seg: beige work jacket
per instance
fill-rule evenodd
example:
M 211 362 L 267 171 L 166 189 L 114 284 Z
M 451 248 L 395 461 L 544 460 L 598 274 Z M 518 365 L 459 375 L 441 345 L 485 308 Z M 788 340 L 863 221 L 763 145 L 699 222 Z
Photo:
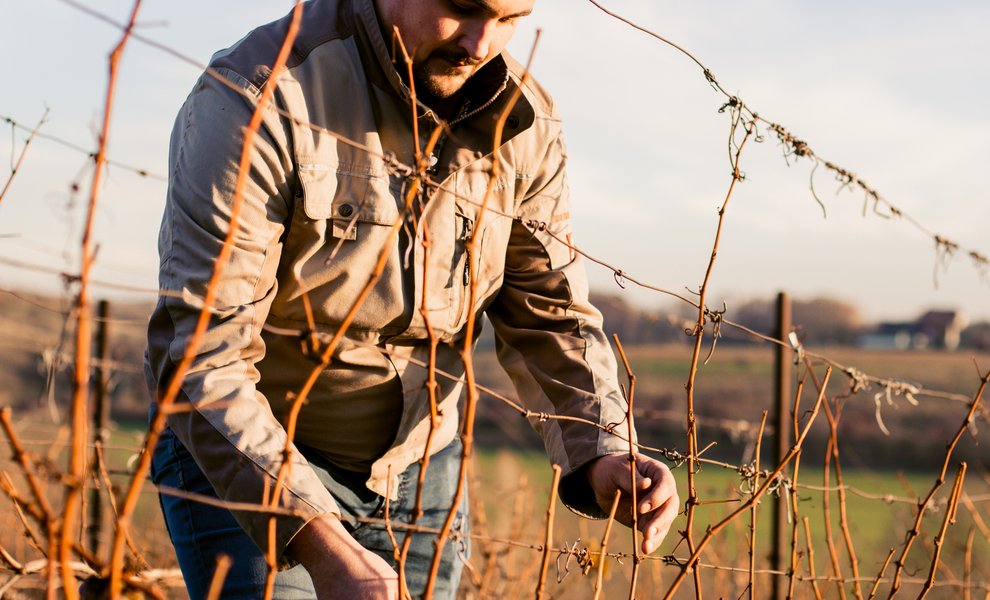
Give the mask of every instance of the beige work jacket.
M 581 477 L 567 477 L 596 456 L 628 450 L 627 443 L 601 429 L 624 420 L 625 404 L 616 380 L 616 366 L 597 311 L 589 305 L 583 260 L 558 239 L 570 239 L 570 217 L 560 120 L 551 99 L 536 83 L 524 83 L 518 103 L 508 108 L 521 83 L 521 68 L 507 56 L 497 57 L 472 78 L 468 104 L 439 149 L 430 178 L 440 184 L 404 207 L 411 180 L 401 166 L 415 163 L 410 93 L 393 66 L 370 0 L 316 0 L 306 5 L 303 25 L 249 158 L 248 179 L 230 258 L 225 262 L 207 333 L 184 380 L 179 400 L 195 409 L 170 414 L 167 421 L 225 501 L 258 503 L 272 486 L 285 454 L 287 408 L 317 364 L 307 333 L 323 344 L 340 329 L 356 301 L 362 299 L 333 361 L 319 376 L 300 414 L 295 441 L 318 450 L 352 428 L 388 427 L 388 441 L 371 460 L 368 487 L 385 496 L 390 478 L 424 455 L 444 447 L 456 435 L 465 368 L 460 355 L 470 308 L 471 279 L 476 279 L 475 317 L 486 313 L 496 333 L 498 356 L 532 418 L 552 461 L 563 468 L 562 499 L 574 509 L 595 515 L 597 509 Z M 231 48 L 217 54 L 180 111 L 172 135 L 168 196 L 159 241 L 161 298 L 149 325 L 148 384 L 159 398 L 185 351 L 218 255 L 229 230 L 244 133 L 287 29 L 288 18 L 255 30 Z M 279 553 L 309 518 L 336 511 L 336 503 L 298 452 L 279 503 L 297 514 L 279 518 L 275 534 Z M 426 450 L 430 421 L 428 374 L 430 328 L 440 340 L 436 357 L 440 426 Z M 362 417 L 363 400 L 378 392 L 395 396 L 394 419 Z M 267 515 L 238 511 L 238 520 L 262 549 L 268 544 Z M 437 125 L 437 118 L 421 105 L 417 110 L 421 144 Z M 508 109 L 503 142 L 494 149 L 495 122 Z M 364 295 L 380 256 L 385 267 Z M 581 417 L 601 427 L 546 416 Z M 337 399 L 353 400 L 342 419 Z M 487 210 L 481 207 L 490 186 Z

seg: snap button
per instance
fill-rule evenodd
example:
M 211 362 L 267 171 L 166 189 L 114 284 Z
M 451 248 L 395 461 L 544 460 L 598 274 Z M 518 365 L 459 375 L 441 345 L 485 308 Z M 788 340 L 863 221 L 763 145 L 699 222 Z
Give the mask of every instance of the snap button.
M 342 204 L 338 210 L 339 215 L 346 218 L 352 216 L 354 209 L 352 205 L 348 204 Z
M 506 122 L 509 128 L 517 128 L 520 123 L 519 118 L 515 116 L 509 116 Z

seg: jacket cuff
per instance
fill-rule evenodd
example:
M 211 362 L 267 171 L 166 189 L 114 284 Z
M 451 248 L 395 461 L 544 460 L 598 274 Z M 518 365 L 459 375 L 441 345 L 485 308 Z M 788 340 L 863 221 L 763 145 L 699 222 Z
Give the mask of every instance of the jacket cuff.
M 285 552 L 286 547 L 302 528 L 314 518 L 327 514 L 339 514 L 339 510 L 330 493 L 301 495 L 291 485 L 297 482 L 290 479 L 280 495 L 277 514 L 248 510 L 231 510 L 234 517 L 264 555 L 268 552 L 271 534 L 274 534 L 274 545 L 278 570 L 283 570 L 299 564 Z M 263 493 L 258 484 L 265 481 L 264 487 L 273 486 L 275 480 L 251 462 L 244 460 L 237 477 L 226 486 L 227 492 L 225 500 L 256 504 Z M 308 469 L 307 465 L 295 464 L 299 470 Z M 320 491 L 325 492 L 321 485 Z
M 568 509 L 581 516 L 592 519 L 604 519 L 608 516 L 597 503 L 594 493 L 587 479 L 587 473 L 591 460 L 576 469 L 569 474 L 561 478 L 558 489 L 559 498 Z
M 588 479 L 588 469 L 593 461 L 603 456 L 629 453 L 627 449 L 611 448 L 582 464 L 568 474 L 562 477 L 558 489 L 558 494 L 561 501 L 569 510 L 581 516 L 592 519 L 606 519 L 609 513 L 598 504 L 593 490 Z M 626 444 L 617 438 L 613 438 L 617 441 Z

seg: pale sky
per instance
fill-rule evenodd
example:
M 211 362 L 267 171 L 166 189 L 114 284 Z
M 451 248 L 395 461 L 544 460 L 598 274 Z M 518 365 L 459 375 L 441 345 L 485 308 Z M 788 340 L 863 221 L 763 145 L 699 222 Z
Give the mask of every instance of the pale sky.
M 982 0 L 823 3 L 803 0 L 708 1 L 602 0 L 603 4 L 685 47 L 709 67 L 721 84 L 766 118 L 781 123 L 823 157 L 857 174 L 894 205 L 944 237 L 989 256 L 990 192 L 985 178 L 990 152 L 990 83 L 990 4 Z M 510 49 L 525 63 L 536 26 L 544 30 L 534 61 L 534 74 L 554 95 L 562 113 L 569 150 L 575 242 L 589 253 L 657 286 L 681 292 L 700 286 L 730 174 L 727 152 L 728 117 L 717 110 L 725 100 L 707 84 L 698 67 L 682 54 L 608 17 L 583 0 L 538 0 L 535 13 L 523 22 Z M 809 191 L 810 161 L 785 162 L 776 139 L 768 135 L 762 144 L 748 146 L 741 163 L 747 177 L 730 200 L 709 304 L 735 303 L 785 290 L 798 297 L 828 295 L 851 301 L 870 319 L 907 319 L 930 307 L 958 308 L 973 318 L 990 318 L 990 284 L 961 253 L 935 275 L 934 242 L 904 221 L 862 214 L 863 194 L 843 191 L 823 168 L 814 175 L 815 187 L 827 210 L 827 219 Z M 106 57 L 121 33 L 57 0 L 3 0 L 0 114 L 32 127 L 47 106 L 52 110 L 43 132 L 95 149 L 107 77 Z M 92 172 L 85 156 L 38 138 L 0 208 L 0 257 L 75 272 L 87 195 L 69 192 L 74 181 L 87 191 Z M 164 175 L 168 138 L 174 115 L 200 71 L 136 40 L 125 51 L 110 147 L 111 158 Z M 102 196 L 94 235 L 99 247 L 95 277 L 148 288 L 157 287 L 156 237 L 164 199 L 165 183 L 112 167 Z M 143 0 L 140 32 L 204 63 L 213 52 L 236 41 L 254 25 L 276 18 L 292 8 L 290 0 Z M 610 272 L 589 264 L 593 286 L 649 308 L 671 305 L 664 295 L 616 287 Z M 0 265 L 0 286 L 58 290 L 59 277 Z M 5 125 L 0 134 L 0 185 L 27 136 Z M 123 22 L 132 6 L 129 0 L 82 0 Z M 119 293 L 96 288 L 96 296 Z

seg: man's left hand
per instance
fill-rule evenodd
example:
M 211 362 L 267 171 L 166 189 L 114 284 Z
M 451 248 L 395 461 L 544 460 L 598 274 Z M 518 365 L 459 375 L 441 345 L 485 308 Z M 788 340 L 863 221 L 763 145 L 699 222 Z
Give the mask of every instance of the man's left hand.
M 640 454 L 636 456 L 636 477 L 637 529 L 643 533 L 642 551 L 648 554 L 656 549 L 668 532 L 674 519 L 678 513 L 680 503 L 673 476 L 668 467 L 658 460 Z M 632 483 L 629 454 L 617 454 L 600 457 L 591 462 L 587 470 L 587 477 L 600 507 L 607 513 L 611 508 L 617 489 L 622 492 L 615 519 L 627 526 L 632 527 Z

